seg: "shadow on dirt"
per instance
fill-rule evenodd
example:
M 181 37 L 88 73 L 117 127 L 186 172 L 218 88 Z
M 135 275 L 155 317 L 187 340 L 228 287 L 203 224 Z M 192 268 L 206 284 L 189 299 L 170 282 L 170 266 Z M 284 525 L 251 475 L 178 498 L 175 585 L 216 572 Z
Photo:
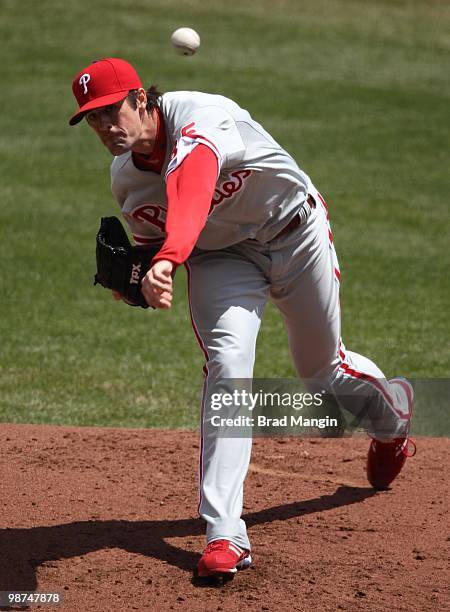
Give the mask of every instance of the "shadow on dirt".
M 200 519 L 178 519 L 180 520 L 136 521 L 118 520 L 102 521 L 96 520 L 70 523 L 54 526 L 23 529 L 0 529 L 0 591 L 35 591 L 37 587 L 36 569 L 42 564 L 83 555 L 103 549 L 117 548 L 155 558 L 191 573 L 201 555 L 174 546 L 165 541 L 166 538 L 196 536 L 204 533 L 204 522 Z M 376 494 L 372 488 L 356 488 L 340 486 L 332 495 L 325 495 L 309 500 L 276 506 L 252 513 L 247 513 L 243 517 L 250 529 L 254 526 L 325 511 L 338 507 L 358 503 Z

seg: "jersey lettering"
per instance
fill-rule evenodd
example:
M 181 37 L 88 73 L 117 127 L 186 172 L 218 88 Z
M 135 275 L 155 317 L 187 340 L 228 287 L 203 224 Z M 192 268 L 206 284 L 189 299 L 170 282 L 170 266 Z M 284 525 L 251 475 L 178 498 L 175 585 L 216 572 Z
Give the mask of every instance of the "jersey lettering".
M 135 220 L 142 223 L 149 223 L 159 228 L 163 233 L 165 230 L 165 223 L 163 217 L 163 209 L 161 206 L 149 204 L 145 204 L 134 209 L 131 214 L 131 217 Z
M 199 138 L 209 143 L 213 149 L 216 155 L 220 155 L 216 146 L 212 141 L 207 138 L 196 132 L 194 127 L 196 122 L 191 122 L 183 127 L 181 130 L 181 137 L 187 137 L 193 139 Z
M 228 179 L 219 186 L 215 190 L 211 205 L 211 211 L 216 206 L 222 203 L 225 199 L 229 199 L 236 193 L 241 190 L 246 179 L 251 175 L 252 171 L 250 170 L 238 170 L 230 173 Z

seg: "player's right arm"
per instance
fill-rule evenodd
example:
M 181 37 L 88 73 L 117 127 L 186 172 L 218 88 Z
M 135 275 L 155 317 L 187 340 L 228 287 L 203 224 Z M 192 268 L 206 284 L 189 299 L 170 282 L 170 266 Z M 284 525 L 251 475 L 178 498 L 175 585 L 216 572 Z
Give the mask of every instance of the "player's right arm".
M 154 259 L 154 261 L 165 259 L 172 261 L 176 265 L 181 265 L 189 256 L 207 219 L 217 179 L 218 163 L 215 154 L 203 144 L 199 144 L 167 178 L 167 190 L 168 206 L 166 224 L 166 239 L 161 249 Z
M 199 144 L 167 178 L 167 188 L 168 206 L 166 222 L 166 239 L 161 249 L 153 260 L 153 264 L 142 283 L 142 291 L 148 303 L 156 308 L 168 308 L 171 304 L 173 290 L 172 281 L 172 273 L 174 269 L 188 258 L 207 220 L 216 183 L 218 164 L 216 156 L 207 146 Z

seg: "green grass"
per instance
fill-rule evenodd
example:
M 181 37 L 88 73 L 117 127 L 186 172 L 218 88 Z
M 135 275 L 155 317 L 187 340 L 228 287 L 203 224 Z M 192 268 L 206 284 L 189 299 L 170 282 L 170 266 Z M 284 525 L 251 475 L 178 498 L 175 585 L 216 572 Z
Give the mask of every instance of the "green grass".
M 202 358 L 192 333 L 187 309 L 184 271 L 177 274 L 175 305 L 170 312 L 146 312 L 115 303 L 105 291 L 91 285 L 94 268 L 94 238 L 100 216 L 118 212 L 109 190 L 109 155 L 83 125 L 69 129 L 67 119 L 75 107 L 70 88 L 72 76 L 94 58 L 116 54 L 134 62 L 146 83 L 156 82 L 162 90 L 190 89 L 224 93 L 248 108 L 296 158 L 328 200 L 342 274 L 343 334 L 347 347 L 372 357 L 388 375 L 399 374 L 417 378 L 450 377 L 450 357 L 448 327 L 449 293 L 449 126 L 450 11 L 448 3 L 436 1 L 294 0 L 231 2 L 108 0 L 65 2 L 61 0 L 3 0 L 0 24 L 3 54 L 0 70 L 3 85 L 0 154 L 3 177 L 1 187 L 1 374 L 0 417 L 1 421 L 97 425 L 185 427 L 197 425 Z M 280 315 L 268 307 L 258 341 L 256 377 L 294 376 Z M 190 59 L 175 55 L 169 45 L 170 32 L 184 24 L 198 29 L 203 42 L 198 54 Z

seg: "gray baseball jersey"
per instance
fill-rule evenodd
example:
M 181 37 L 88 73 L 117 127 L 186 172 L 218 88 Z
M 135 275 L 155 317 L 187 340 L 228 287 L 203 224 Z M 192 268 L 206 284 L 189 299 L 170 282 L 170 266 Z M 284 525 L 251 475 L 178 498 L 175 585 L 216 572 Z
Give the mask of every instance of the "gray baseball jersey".
M 163 236 L 167 207 L 165 180 L 166 176 L 179 166 L 187 155 L 200 143 L 209 147 L 217 157 L 219 171 L 216 188 L 207 222 L 198 239 L 197 246 L 203 249 L 223 248 L 252 238 L 264 243 L 270 241 L 292 218 L 306 198 L 311 182 L 289 154 L 243 109 L 231 100 L 221 96 L 195 92 L 173 92 L 162 95 L 160 106 L 165 124 L 167 141 L 167 154 L 161 174 L 140 170 L 135 167 L 130 151 L 115 158 L 111 168 L 113 193 L 119 203 L 136 242 L 142 244 Z
M 406 412 L 400 412 L 393 399 L 392 389 L 379 368 L 366 357 L 345 349 L 340 336 L 339 269 L 325 202 L 307 176 L 295 162 L 247 112 L 227 98 L 194 92 L 177 92 L 163 95 L 160 106 L 166 129 L 167 152 L 162 174 L 136 169 L 130 152 L 115 158 L 112 165 L 112 188 L 137 243 L 144 244 L 163 239 L 167 207 L 165 179 L 199 143 L 208 146 L 217 157 L 219 174 L 209 216 L 197 242 L 197 247 L 187 262 L 190 312 L 197 339 L 205 356 L 205 376 L 201 423 L 199 512 L 207 523 L 207 540 L 227 539 L 244 549 L 251 549 L 245 524 L 242 518 L 243 486 L 250 459 L 251 438 L 220 437 L 210 426 L 214 415 L 211 399 L 219 380 L 222 391 L 233 393 L 233 379 L 252 379 L 257 336 L 266 303 L 269 298 L 281 311 L 286 327 L 293 361 L 300 377 L 306 381 L 315 379 L 319 389 L 340 397 L 355 397 L 354 413 L 368 416 L 363 424 L 372 435 L 377 435 L 372 423 L 378 422 L 378 430 L 400 435 L 407 421 Z M 309 216 L 290 233 L 279 233 L 299 211 L 308 195 L 315 201 Z

